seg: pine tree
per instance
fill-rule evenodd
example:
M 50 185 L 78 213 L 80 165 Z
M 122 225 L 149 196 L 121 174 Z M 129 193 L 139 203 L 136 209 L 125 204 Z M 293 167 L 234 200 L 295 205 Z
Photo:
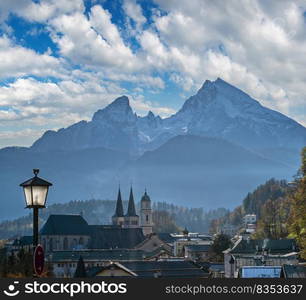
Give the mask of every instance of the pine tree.
M 76 270 L 74 276 L 74 278 L 85 278 L 86 276 L 86 271 L 84 262 L 82 256 L 80 256 L 78 261 Z

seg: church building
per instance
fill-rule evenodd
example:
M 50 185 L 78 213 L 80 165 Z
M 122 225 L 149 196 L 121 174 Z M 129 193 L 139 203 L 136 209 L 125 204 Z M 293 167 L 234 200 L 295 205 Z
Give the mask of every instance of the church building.
M 116 206 L 115 213 L 112 218 L 113 225 L 121 226 L 123 228 L 142 228 L 143 234 L 146 235 L 151 234 L 153 230 L 153 225 L 152 214 L 151 201 L 146 190 L 141 199 L 140 210 L 140 218 L 138 214 L 137 216 L 135 205 L 132 186 L 130 192 L 127 211 L 124 215 L 122 196 L 121 198 L 121 191 L 119 186 L 117 201 Z

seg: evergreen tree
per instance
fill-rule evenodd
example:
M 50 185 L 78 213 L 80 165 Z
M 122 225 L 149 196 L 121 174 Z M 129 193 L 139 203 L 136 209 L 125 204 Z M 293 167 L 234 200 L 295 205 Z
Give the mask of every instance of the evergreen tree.
M 231 244 L 232 244 L 230 238 L 225 234 L 221 233 L 216 236 L 213 241 L 212 248 L 211 246 L 210 260 L 215 261 L 221 262 L 224 260 L 224 256 L 223 251 L 229 248 L 230 248 Z
M 80 256 L 78 261 L 76 270 L 74 276 L 74 278 L 85 278 L 86 276 L 86 271 L 84 262 L 82 256 Z

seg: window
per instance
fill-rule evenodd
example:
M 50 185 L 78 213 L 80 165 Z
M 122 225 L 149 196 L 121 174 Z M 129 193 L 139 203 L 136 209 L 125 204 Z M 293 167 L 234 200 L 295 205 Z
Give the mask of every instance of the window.
M 50 238 L 49 241 L 49 251 L 53 251 L 53 238 Z
M 73 240 L 72 248 L 75 249 L 77 245 L 77 240 L 75 237 Z
M 83 237 L 80 237 L 79 240 L 79 245 L 83 245 L 84 244 L 84 240 Z
M 146 222 L 150 221 L 149 220 L 149 216 L 147 214 L 146 216 Z
M 63 241 L 63 250 L 68 250 L 68 240 L 66 236 Z

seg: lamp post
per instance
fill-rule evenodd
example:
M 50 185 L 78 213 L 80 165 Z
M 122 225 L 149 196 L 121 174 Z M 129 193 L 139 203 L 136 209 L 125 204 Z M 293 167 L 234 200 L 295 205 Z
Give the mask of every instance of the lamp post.
M 53 185 L 45 180 L 38 177 L 39 169 L 33 169 L 34 177 L 20 184 L 21 187 L 23 187 L 24 195 L 25 196 L 26 208 L 33 208 L 33 243 L 34 251 L 38 244 L 38 212 L 39 208 L 45 208 L 46 198 L 47 200 L 48 191 L 49 187 Z

